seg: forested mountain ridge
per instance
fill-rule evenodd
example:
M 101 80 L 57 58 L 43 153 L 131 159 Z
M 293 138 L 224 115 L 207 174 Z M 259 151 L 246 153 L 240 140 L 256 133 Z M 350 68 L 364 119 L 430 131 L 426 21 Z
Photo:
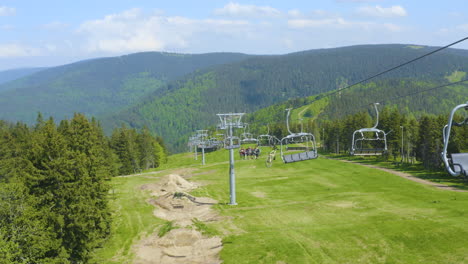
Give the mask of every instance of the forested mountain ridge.
M 148 126 L 151 130 L 164 138 L 173 151 L 183 150 L 189 133 L 202 128 L 215 125 L 217 121 L 216 114 L 224 112 L 252 112 L 276 103 L 282 102 L 292 98 L 300 98 L 336 90 L 434 50 L 434 47 L 418 47 L 393 44 L 395 45 L 368 45 L 329 49 L 306 51 L 284 55 L 251 57 L 241 61 L 198 72 L 171 83 L 155 92 L 138 105 L 106 118 L 103 123 L 106 128 L 114 127 L 123 122 L 133 127 Z M 382 76 L 372 81 L 386 81 L 391 83 L 388 87 L 398 88 L 402 79 L 410 83 L 420 81 L 432 84 L 448 82 L 446 78 L 455 72 L 468 72 L 468 51 L 460 50 L 446 50 L 424 58 L 416 62 Z M 365 94 L 373 93 L 372 89 L 368 89 Z
M 52 116 L 56 119 L 61 119 L 73 116 L 74 111 L 96 116 L 113 112 L 137 102 L 149 92 L 155 91 L 166 84 L 166 82 L 175 80 L 191 72 L 216 65 L 223 64 L 244 59 L 249 55 L 234 53 L 215 53 L 191 55 L 155 52 L 145 52 L 116 57 L 93 59 L 47 69 L 14 81 L 0 85 L 0 119 L 33 123 L 38 112 L 42 112 L 46 116 Z

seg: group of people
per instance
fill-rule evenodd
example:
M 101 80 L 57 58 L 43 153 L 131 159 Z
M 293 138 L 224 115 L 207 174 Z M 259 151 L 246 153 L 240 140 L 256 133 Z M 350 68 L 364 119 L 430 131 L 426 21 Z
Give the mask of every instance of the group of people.
M 243 148 L 242 147 L 239 151 L 240 157 L 242 159 L 258 159 L 258 158 L 260 154 L 260 149 L 257 147 L 253 148 L 249 147 L 245 149 Z

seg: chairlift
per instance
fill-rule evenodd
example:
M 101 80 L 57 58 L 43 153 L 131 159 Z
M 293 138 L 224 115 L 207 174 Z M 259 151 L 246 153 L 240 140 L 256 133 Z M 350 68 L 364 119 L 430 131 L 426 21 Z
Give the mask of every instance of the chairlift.
M 352 141 L 352 147 L 350 153 L 351 155 L 362 156 L 376 156 L 385 154 L 387 151 L 387 142 L 386 135 L 392 131 L 385 133 L 383 130 L 377 129 L 378 124 L 379 120 L 379 114 L 377 106 L 380 103 L 373 103 L 376 113 L 376 122 L 374 126 L 370 128 L 362 128 L 358 130 L 354 131 Z M 374 147 L 367 147 L 370 143 Z
M 249 128 L 247 123 L 244 123 L 244 133 L 241 134 L 241 145 L 250 144 L 258 144 L 258 139 L 254 137 L 252 133 L 250 133 Z
M 462 108 L 468 111 L 468 103 L 457 105 L 451 112 L 447 125 L 444 126 L 443 131 L 443 138 L 444 146 L 442 154 L 442 159 L 445 165 L 447 172 L 453 176 L 464 176 L 466 179 L 468 176 L 468 153 L 448 153 L 448 148 L 451 130 L 452 126 L 459 126 L 468 125 L 468 118 L 461 122 L 460 123 L 454 122 L 453 118 L 456 111 Z
M 211 137 L 210 139 L 209 137 L 210 146 L 213 146 L 211 147 L 217 149 L 223 146 L 223 141 L 220 140 L 216 137 Z
M 308 160 L 312 159 L 316 159 L 318 157 L 315 138 L 313 134 L 304 132 L 296 133 L 291 132 L 289 125 L 289 119 L 291 108 L 287 109 L 286 108 L 287 114 L 286 122 L 288 133 L 290 134 L 280 140 L 281 147 L 280 150 L 282 159 L 284 163 L 288 163 Z M 294 151 L 296 153 L 288 154 L 285 153 L 290 151 Z
M 279 142 L 276 142 L 275 138 L 269 134 L 270 130 L 269 125 L 267 125 L 267 129 L 268 129 L 266 134 L 259 135 L 257 138 L 258 146 L 269 146 L 271 147 L 277 144 Z
M 225 150 L 226 149 L 231 149 L 240 148 L 241 143 L 241 139 L 238 137 L 233 135 L 233 128 L 242 128 L 245 126 L 244 125 L 241 121 L 241 119 L 244 114 L 245 113 L 227 113 L 225 114 L 217 114 L 217 115 L 220 119 L 220 123 L 217 128 L 221 129 L 226 130 L 226 134 L 223 141 Z M 219 133 L 218 136 L 220 135 Z
M 236 136 L 231 136 L 233 137 L 226 137 L 224 141 L 224 148 L 227 149 L 233 149 L 240 148 L 241 144 L 241 140 L 240 138 Z

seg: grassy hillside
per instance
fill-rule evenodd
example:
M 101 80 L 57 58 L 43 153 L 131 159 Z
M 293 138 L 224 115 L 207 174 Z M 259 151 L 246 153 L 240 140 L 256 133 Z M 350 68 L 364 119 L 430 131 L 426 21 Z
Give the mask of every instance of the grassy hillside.
M 157 180 L 163 175 L 180 171 L 191 171 L 190 180 L 206 183 L 203 187 L 191 193 L 196 196 L 212 197 L 220 202 L 215 207 L 223 217 L 218 221 L 204 223 L 203 228 L 223 238 L 223 249 L 220 254 L 224 263 L 420 263 L 468 263 L 465 245 L 468 241 L 468 222 L 466 218 L 468 211 L 468 193 L 441 190 L 404 179 L 392 174 L 354 164 L 322 158 L 298 163 L 283 164 L 277 159 L 271 169 L 264 166 L 265 154 L 258 160 L 236 160 L 237 196 L 238 206 L 226 205 L 229 200 L 227 150 L 207 154 L 207 165 L 202 166 L 187 153 L 171 156 L 168 163 L 160 173 L 112 179 L 115 184 L 125 184 L 132 191 L 119 194 L 114 201 L 116 207 L 120 208 L 116 217 L 116 225 L 128 222 L 133 226 L 121 230 L 133 230 L 118 233 L 109 240 L 96 255 L 100 263 L 119 263 L 132 261 L 132 253 L 123 248 L 123 243 L 115 243 L 125 237 L 127 241 L 137 241 L 144 234 L 143 228 L 150 213 L 146 208 L 136 210 L 127 199 L 131 198 L 134 204 L 141 204 L 145 199 L 137 185 Z M 138 215 L 143 221 L 127 221 L 127 207 L 132 216 Z
M 47 69 L 15 81 L 0 85 L 0 109 L 0 119 L 15 121 L 19 120 L 29 122 L 34 121 L 38 112 L 42 112 L 46 116 L 52 116 L 58 119 L 72 116 L 75 111 L 95 116 L 114 112 L 137 102 L 150 92 L 157 90 L 167 83 L 194 71 L 208 67 L 244 59 L 247 55 L 231 53 L 217 53 L 194 55 L 177 54 L 153 52 L 145 52 L 123 56 L 89 60 Z
M 157 91 L 138 105 L 107 118 L 104 122 L 105 127 L 110 128 L 123 122 L 136 127 L 148 126 L 157 133 L 163 136 L 173 150 L 180 151 L 185 144 L 188 134 L 195 130 L 216 124 L 216 114 L 224 112 L 252 112 L 294 98 L 298 100 L 314 95 L 339 89 L 403 62 L 426 53 L 433 48 L 427 47 L 416 49 L 403 45 L 373 45 L 309 51 L 279 56 L 257 56 L 238 62 L 225 65 L 185 77 Z M 365 101 L 374 102 L 392 94 L 404 93 L 409 89 L 414 90 L 412 86 L 426 87 L 449 81 L 446 78 L 456 72 L 468 72 L 468 58 L 448 51 L 433 55 L 401 69 L 394 71 L 359 88 L 353 89 L 358 96 L 350 98 L 356 104 Z M 426 109 L 440 109 L 438 105 L 433 104 L 436 100 L 433 96 Z M 275 113 L 272 121 L 285 117 Z M 321 105 L 316 111 L 325 107 Z M 458 74 L 452 78 L 458 78 Z M 362 89 L 366 90 L 358 94 Z M 343 110 L 340 106 L 339 111 Z

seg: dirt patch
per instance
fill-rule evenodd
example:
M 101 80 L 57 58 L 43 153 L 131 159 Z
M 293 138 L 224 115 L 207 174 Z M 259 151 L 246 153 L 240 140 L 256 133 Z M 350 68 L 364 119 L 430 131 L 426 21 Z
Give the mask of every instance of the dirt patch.
M 218 202 L 209 198 L 196 198 L 179 192 L 180 197 L 176 194 L 172 193 L 168 193 L 150 201 L 151 204 L 155 205 L 154 215 L 159 218 L 174 222 L 178 226 L 186 227 L 192 225 L 192 219 L 197 219 L 204 222 L 215 221 L 219 219 L 215 211 L 211 209 L 212 205 Z
M 162 263 L 167 264 L 191 263 L 195 264 L 216 263 L 221 263 L 218 256 L 222 248 L 222 243 L 220 238 L 216 237 L 205 237 L 198 231 L 191 229 L 174 229 L 161 238 L 156 235 L 153 235 L 141 241 L 139 245 L 136 248 L 137 259 L 133 262 L 136 264 Z
M 439 189 L 446 190 L 448 190 L 458 192 L 466 192 L 468 191 L 464 190 L 453 187 L 438 183 L 433 182 L 416 177 L 411 175 L 407 173 L 394 170 L 373 165 L 370 165 L 351 161 L 345 160 L 339 160 L 344 162 L 357 164 L 368 167 L 381 170 L 390 173 L 407 179 L 412 181 L 427 185 L 433 186 Z
M 173 174 L 180 176 L 184 178 L 189 178 L 194 174 L 192 173 L 198 169 L 192 168 L 180 168 L 182 169 L 177 169 L 172 171 Z
M 157 183 L 145 184 L 139 188 L 143 190 L 148 190 L 152 191 L 151 196 L 161 196 L 169 193 L 173 194 L 177 192 L 187 192 L 195 189 L 199 186 L 194 183 L 188 181 L 179 175 L 175 174 L 170 174 L 165 176 Z
M 220 218 L 211 207 L 213 204 L 217 204 L 217 201 L 210 198 L 190 196 L 187 192 L 196 188 L 201 185 L 188 181 L 178 174 L 172 174 L 162 177 L 158 183 L 146 184 L 139 188 L 143 190 L 150 190 L 153 198 L 148 201 L 156 207 L 154 211 L 154 216 L 173 222 L 176 227 L 183 227 L 172 230 L 162 237 L 159 237 L 156 233 L 134 245 L 134 249 L 136 256 L 134 263 L 139 264 L 164 263 L 170 264 L 183 263 L 191 263 L 195 264 L 202 263 L 220 263 L 219 254 L 222 248 L 221 238 L 217 237 L 208 237 L 204 236 L 198 231 L 193 228 L 193 220 L 205 222 L 220 220 Z

